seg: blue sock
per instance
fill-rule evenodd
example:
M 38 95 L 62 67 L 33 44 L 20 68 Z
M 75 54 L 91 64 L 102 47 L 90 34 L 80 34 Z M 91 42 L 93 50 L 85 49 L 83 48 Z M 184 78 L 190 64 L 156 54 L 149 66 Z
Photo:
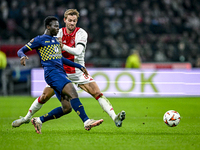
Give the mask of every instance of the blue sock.
M 64 115 L 63 111 L 61 107 L 58 107 L 54 109 L 48 113 L 40 117 L 40 119 L 42 123 L 52 119 L 56 119 Z
M 80 98 L 75 98 L 70 101 L 71 105 L 74 110 L 79 116 L 82 120 L 84 122 L 88 119 L 89 119 L 85 112 L 84 108 L 82 104 L 79 99 Z

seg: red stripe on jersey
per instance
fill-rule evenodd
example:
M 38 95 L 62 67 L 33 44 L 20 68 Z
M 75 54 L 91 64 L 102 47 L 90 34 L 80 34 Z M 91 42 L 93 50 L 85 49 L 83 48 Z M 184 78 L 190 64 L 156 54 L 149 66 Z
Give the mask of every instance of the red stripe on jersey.
M 70 34 L 67 34 L 66 27 L 62 28 L 63 35 L 62 39 L 62 43 L 70 47 L 75 47 L 75 38 L 76 32 L 81 28 L 77 27 L 76 27 L 74 31 Z M 71 67 L 64 64 L 63 64 L 65 72 L 70 74 L 75 73 L 75 67 Z M 74 55 L 71 54 L 65 51 L 62 51 L 63 57 L 64 57 L 74 62 Z

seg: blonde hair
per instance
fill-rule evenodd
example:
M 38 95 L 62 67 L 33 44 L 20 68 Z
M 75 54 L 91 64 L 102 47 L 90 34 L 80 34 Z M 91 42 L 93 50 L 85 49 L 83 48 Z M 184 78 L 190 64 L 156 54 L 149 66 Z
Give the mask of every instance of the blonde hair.
M 67 9 L 64 14 L 64 16 L 65 20 L 68 16 L 69 15 L 76 15 L 78 19 L 79 17 L 79 12 L 75 9 Z

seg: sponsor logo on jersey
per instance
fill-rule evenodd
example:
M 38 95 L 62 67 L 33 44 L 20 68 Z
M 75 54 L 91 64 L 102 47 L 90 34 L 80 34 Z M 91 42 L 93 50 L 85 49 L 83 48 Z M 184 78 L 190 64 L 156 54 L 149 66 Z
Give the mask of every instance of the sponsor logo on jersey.
M 55 52 L 59 52 L 59 50 L 57 46 L 54 46 L 54 48 Z
M 45 43 L 50 43 L 50 41 L 45 41 Z
M 62 54 L 51 54 L 53 55 L 49 55 L 49 57 L 57 57 L 61 58 L 62 56 Z

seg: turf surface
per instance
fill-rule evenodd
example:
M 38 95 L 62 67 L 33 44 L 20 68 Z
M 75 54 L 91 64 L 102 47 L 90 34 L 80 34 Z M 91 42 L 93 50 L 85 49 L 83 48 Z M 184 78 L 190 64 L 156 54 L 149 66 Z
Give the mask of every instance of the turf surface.
M 54 150 L 58 149 L 60 150 L 64 149 L 73 150 L 124 150 L 146 150 L 161 149 L 166 150 L 170 149 L 177 150 L 195 150 L 200 149 L 200 97 L 174 98 L 109 98 L 117 114 L 122 110 L 126 111 L 126 117 L 121 128 L 117 128 L 109 116 L 104 112 L 102 110 L 98 103 L 93 98 L 81 98 L 81 100 L 89 117 L 95 119 L 104 119 L 104 122 L 100 126 L 93 128 L 89 131 L 84 130 L 83 124 L 75 112 L 73 112 L 59 119 L 52 120 L 43 124 L 42 129 L 42 134 L 40 135 L 35 132 L 32 124 L 31 123 L 23 125 L 17 128 L 11 128 L 11 123 L 20 116 L 24 116 L 34 99 L 35 98 L 24 96 L 15 96 L 11 97 L 0 97 L 0 149 L 5 150 L 24 150 L 41 149 Z M 172 109 L 178 111 L 181 116 L 180 124 L 176 127 L 168 127 L 163 121 L 163 116 L 166 111 Z M 59 101 L 55 98 L 53 98 L 45 104 L 41 110 L 33 116 L 39 116 L 43 115 L 56 107 L 60 106 Z

